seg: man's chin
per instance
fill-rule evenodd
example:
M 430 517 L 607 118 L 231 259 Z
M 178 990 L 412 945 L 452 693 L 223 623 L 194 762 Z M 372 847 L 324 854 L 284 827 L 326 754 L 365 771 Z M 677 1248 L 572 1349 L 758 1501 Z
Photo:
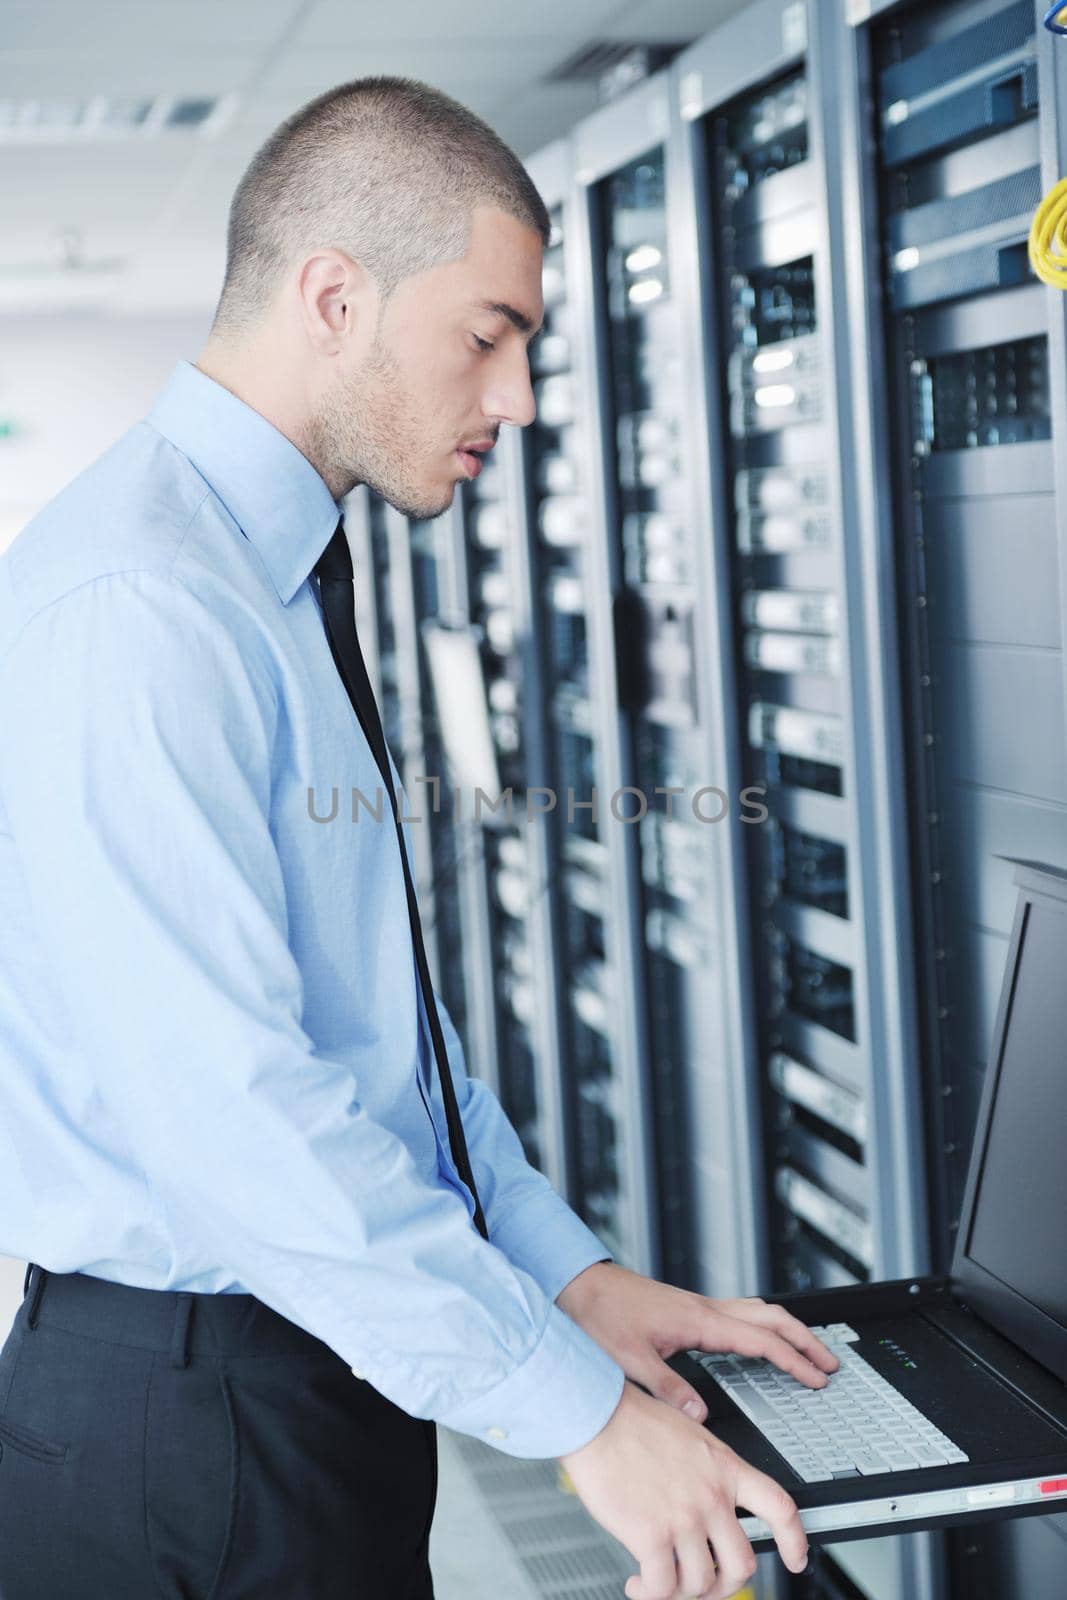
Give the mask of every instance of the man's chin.
M 379 495 L 400 514 L 414 521 L 429 521 L 439 516 L 449 509 L 453 502 L 455 493 L 455 483 L 435 501 L 428 500 L 416 501 L 378 490 Z

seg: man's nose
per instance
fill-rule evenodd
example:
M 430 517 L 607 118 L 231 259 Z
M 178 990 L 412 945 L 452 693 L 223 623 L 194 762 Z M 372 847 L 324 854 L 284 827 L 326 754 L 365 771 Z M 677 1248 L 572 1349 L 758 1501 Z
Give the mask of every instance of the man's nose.
M 499 374 L 493 386 L 485 395 L 483 401 L 483 415 L 519 426 L 526 426 L 532 422 L 536 414 L 536 405 L 533 392 L 528 360 L 524 351 L 520 358 L 514 362 L 506 373 Z

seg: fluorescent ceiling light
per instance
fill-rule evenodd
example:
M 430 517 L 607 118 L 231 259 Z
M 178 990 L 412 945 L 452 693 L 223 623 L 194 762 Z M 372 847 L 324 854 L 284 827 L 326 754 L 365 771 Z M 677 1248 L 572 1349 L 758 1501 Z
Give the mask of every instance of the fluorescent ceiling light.
M 191 134 L 204 138 L 214 138 L 229 121 L 238 100 L 234 94 L 219 96 L 93 96 L 73 100 L 30 98 L 24 100 L 0 99 L 0 144 L 66 144 L 152 138 L 167 134 Z

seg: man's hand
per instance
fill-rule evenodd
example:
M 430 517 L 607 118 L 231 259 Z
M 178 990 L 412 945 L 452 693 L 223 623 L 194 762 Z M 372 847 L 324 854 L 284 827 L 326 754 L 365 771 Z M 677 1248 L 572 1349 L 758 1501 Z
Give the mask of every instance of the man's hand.
M 837 1358 L 797 1319 L 781 1308 L 757 1298 L 715 1300 L 651 1280 L 612 1263 L 602 1262 L 585 1269 L 558 1294 L 556 1303 L 617 1361 L 628 1377 L 647 1388 L 654 1396 L 702 1423 L 708 1410 L 696 1391 L 666 1364 L 666 1358 L 681 1350 L 693 1349 L 763 1357 L 812 1388 L 820 1388 L 839 1365 Z
M 619 1404 L 606 1426 L 587 1445 L 560 1458 L 581 1500 L 594 1518 L 632 1553 L 641 1570 L 624 1585 L 629 1600 L 728 1600 L 753 1576 L 757 1561 L 738 1523 L 735 1508 L 739 1505 L 763 1519 L 772 1530 L 784 1563 L 795 1574 L 805 1570 L 808 1542 L 794 1502 L 784 1489 L 750 1466 L 704 1428 L 626 1383 Z

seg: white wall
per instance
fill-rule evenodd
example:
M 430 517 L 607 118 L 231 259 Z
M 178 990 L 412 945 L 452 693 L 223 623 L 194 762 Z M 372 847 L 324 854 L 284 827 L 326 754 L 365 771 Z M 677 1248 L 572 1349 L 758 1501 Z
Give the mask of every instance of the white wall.
M 0 549 L 4 549 L 26 521 L 148 409 L 178 358 L 195 360 L 203 346 L 211 319 L 209 313 L 168 318 L 113 317 L 94 313 L 70 312 L 19 318 L 0 315 L 0 419 L 16 424 L 12 437 L 0 437 Z
M 206 337 L 211 315 L 142 319 L 70 313 L 19 319 L 0 316 L 0 419 L 12 420 L 18 428 L 11 438 L 0 437 L 0 549 L 4 548 L 27 521 L 85 466 L 106 449 L 124 430 L 146 413 L 178 358 L 196 360 Z M 0 1343 L 5 1337 L 21 1299 L 25 1263 L 0 1256 Z

